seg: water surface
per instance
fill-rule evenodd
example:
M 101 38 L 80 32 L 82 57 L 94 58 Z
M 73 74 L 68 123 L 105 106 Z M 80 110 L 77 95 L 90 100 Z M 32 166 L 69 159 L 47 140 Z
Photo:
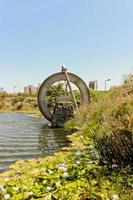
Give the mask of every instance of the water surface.
M 1 172 L 8 169 L 10 164 L 11 164 L 17 160 L 24 159 L 30 159 L 34 158 L 43 157 L 47 155 L 50 155 L 57 151 L 61 150 L 64 147 L 68 146 L 69 142 L 66 137 L 67 133 L 67 132 L 62 129 L 53 129 L 49 128 L 46 124 L 47 123 L 45 119 L 43 118 L 35 118 L 22 113 L 0 113 L 0 172 Z

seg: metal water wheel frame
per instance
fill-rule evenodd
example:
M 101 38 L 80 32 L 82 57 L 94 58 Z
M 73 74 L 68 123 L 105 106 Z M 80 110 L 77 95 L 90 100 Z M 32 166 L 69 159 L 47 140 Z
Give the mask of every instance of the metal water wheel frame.
M 69 72 L 67 74 L 66 69 L 64 70 L 61 71 L 63 72 L 56 73 L 50 76 L 46 79 L 44 80 L 39 89 L 38 94 L 38 105 L 40 110 L 42 114 L 48 121 L 52 122 L 52 114 L 49 110 L 47 106 L 46 97 L 46 93 L 49 87 L 53 84 L 60 81 L 68 81 L 68 84 L 72 83 L 71 82 L 75 85 L 76 85 L 80 92 L 81 96 L 81 105 L 79 106 L 85 105 L 83 106 L 87 106 L 89 102 L 90 98 L 90 95 L 89 90 L 87 86 L 83 80 L 78 76 L 74 74 Z

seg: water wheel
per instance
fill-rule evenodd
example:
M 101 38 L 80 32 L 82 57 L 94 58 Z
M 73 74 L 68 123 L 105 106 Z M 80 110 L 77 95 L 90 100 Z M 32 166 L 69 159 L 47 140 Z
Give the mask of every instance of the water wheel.
M 51 122 L 52 120 L 53 112 L 56 104 L 59 103 L 64 103 L 69 104 L 69 103 L 73 104 L 75 110 L 77 110 L 79 106 L 83 105 L 87 105 L 89 102 L 89 98 L 90 96 L 88 88 L 85 83 L 81 78 L 76 75 L 72 73 L 68 73 L 66 68 L 62 67 L 62 72 L 56 73 L 50 76 L 45 80 L 44 80 L 39 89 L 38 96 L 38 105 L 41 112 L 44 117 Z

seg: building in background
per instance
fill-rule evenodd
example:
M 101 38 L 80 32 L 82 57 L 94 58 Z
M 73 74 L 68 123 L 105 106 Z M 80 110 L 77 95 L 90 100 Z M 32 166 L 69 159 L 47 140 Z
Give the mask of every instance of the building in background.
M 37 87 L 32 85 L 28 85 L 24 87 L 24 93 L 27 94 L 35 94 L 38 90 L 40 86 L 40 85 L 39 83 Z
M 0 87 L 0 93 L 5 93 L 6 92 L 3 87 Z
M 37 90 L 35 89 L 37 88 L 32 85 L 28 85 L 24 87 L 24 93 L 27 94 L 32 94 L 36 93 Z
M 95 81 L 89 81 L 89 88 L 91 88 L 95 90 L 99 89 L 98 88 L 98 85 L 97 80 L 93 80 Z
M 4 90 L 4 88 L 0 87 L 0 92 L 3 92 Z

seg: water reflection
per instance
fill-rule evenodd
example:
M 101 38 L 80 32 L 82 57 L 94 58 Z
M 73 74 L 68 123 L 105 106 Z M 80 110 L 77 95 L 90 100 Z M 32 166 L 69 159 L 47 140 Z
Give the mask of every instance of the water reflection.
M 16 161 L 16 160 L 25 159 L 30 159 L 34 158 L 43 157 L 47 155 L 50 155 L 57 151 L 61 150 L 64 147 L 68 146 L 69 142 L 67 138 L 67 134 L 68 134 L 65 130 L 61 129 L 53 129 L 49 128 L 46 124 L 47 123 L 45 119 L 34 118 L 25 114 L 19 113 L 0 113 L 0 171 L 4 171 L 4 170 L 8 169 L 9 165 Z
M 53 154 L 54 152 L 58 151 L 64 147 L 68 146 L 70 142 L 67 138 L 68 132 L 63 129 L 52 129 L 44 127 L 43 126 L 40 132 L 42 132 L 39 135 L 38 150 L 41 150 L 44 154 L 49 155 Z

